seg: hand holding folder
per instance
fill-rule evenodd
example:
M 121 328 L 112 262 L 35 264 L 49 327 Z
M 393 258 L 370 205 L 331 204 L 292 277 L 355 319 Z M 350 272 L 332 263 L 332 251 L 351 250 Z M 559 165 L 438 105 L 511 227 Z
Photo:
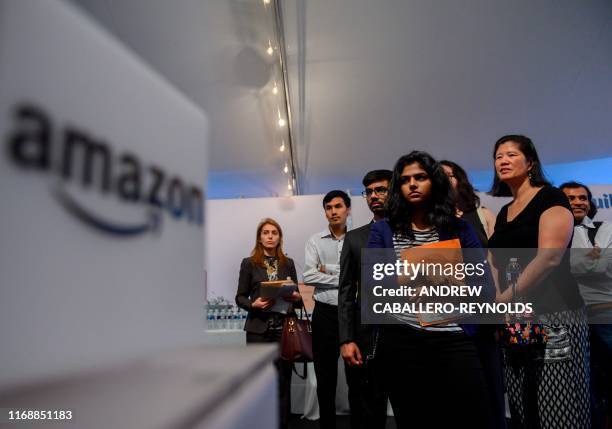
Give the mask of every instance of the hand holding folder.
M 266 311 L 274 312 L 286 313 L 292 305 L 293 303 L 282 298 L 290 298 L 297 289 L 297 284 L 290 279 L 285 280 L 271 281 L 261 282 L 260 296 L 263 298 L 272 299 L 275 301 L 273 306 Z

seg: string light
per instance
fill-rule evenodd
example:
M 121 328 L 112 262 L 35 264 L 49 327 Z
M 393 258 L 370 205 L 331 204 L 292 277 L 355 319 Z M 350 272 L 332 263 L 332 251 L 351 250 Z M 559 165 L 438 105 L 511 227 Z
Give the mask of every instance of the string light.
M 284 127 L 286 123 L 286 122 L 281 116 L 280 109 L 278 109 L 278 123 L 279 127 Z
M 287 146 L 285 142 L 284 131 L 279 130 L 285 127 L 288 127 L 289 107 L 281 113 L 281 105 L 277 103 L 277 117 L 276 119 L 278 127 L 277 131 L 281 136 L 281 143 L 278 147 L 282 154 L 281 156 L 284 160 L 282 169 L 284 174 L 287 175 L 287 189 L 291 195 L 296 195 L 297 183 L 295 176 L 295 171 L 292 158 L 290 153 L 285 156 Z M 283 62 L 282 57 L 285 55 L 282 43 L 282 34 L 281 36 L 268 38 L 267 46 L 265 46 L 265 52 L 271 57 L 278 53 L 280 62 L 281 72 L 283 71 Z M 271 92 L 275 97 L 281 95 L 281 91 L 285 91 L 283 96 L 287 96 L 286 81 L 280 82 L 274 78 L 272 86 Z M 272 9 L 278 5 L 271 0 L 262 0 L 266 12 L 269 6 L 273 4 Z M 276 17 L 276 29 L 282 33 L 282 28 L 279 27 L 278 17 Z M 293 149 L 290 145 L 288 149 Z

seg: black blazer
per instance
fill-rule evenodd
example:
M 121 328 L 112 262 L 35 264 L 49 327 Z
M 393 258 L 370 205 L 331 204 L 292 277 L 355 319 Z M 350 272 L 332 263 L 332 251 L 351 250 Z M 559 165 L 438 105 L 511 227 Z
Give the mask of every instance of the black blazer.
M 361 277 L 361 252 L 363 248 L 367 248 L 371 225 L 371 223 L 346 233 L 340 258 L 340 268 L 338 301 L 339 335 L 340 344 L 351 342 L 356 342 L 363 353 L 368 353 L 371 341 L 371 325 L 361 325 L 361 313 L 359 288 Z
M 241 265 L 237 292 L 235 300 L 238 306 L 248 311 L 248 316 L 245 325 L 244 330 L 251 333 L 256 333 L 260 334 L 266 332 L 268 325 L 268 319 L 272 317 L 272 313 L 252 308 L 251 303 L 257 299 L 260 295 L 260 283 L 268 280 L 267 272 L 266 268 L 253 264 L 250 257 L 243 259 Z M 278 267 L 278 279 L 282 280 L 290 277 L 297 285 L 297 275 L 293 259 L 287 258 L 287 264 Z

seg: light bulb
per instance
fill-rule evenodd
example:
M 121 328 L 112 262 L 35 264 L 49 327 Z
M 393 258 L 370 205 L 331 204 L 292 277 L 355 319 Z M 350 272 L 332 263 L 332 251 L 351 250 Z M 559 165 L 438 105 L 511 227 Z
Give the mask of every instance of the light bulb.
M 273 94 L 276 95 L 278 94 L 278 89 L 277 84 L 275 81 L 274 84 L 272 91 Z
M 270 0 L 263 0 L 263 2 L 266 6 L 267 5 L 270 3 Z
M 289 191 L 290 189 L 290 192 L 293 188 L 290 180 L 289 179 L 287 187 Z
M 285 148 L 285 144 L 284 140 L 283 140 L 281 145 L 279 149 L 282 152 L 284 152 Z
M 266 53 L 267 51 L 268 55 L 272 56 L 274 52 L 274 51 L 271 44 L 270 40 L 269 39 L 268 47 Z
M 284 168 L 283 170 L 285 174 L 287 174 L 289 170 L 288 165 L 289 164 L 285 163 Z
M 280 108 L 278 110 L 278 123 L 279 127 L 284 127 L 285 123 L 286 123 L 284 119 L 281 117 Z

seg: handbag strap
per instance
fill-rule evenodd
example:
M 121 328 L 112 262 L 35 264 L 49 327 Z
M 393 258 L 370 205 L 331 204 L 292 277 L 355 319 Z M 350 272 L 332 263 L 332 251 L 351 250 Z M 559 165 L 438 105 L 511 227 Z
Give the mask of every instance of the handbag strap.
M 311 322 L 307 311 L 306 311 L 304 302 L 300 294 L 301 302 L 300 315 L 300 319 L 303 319 L 305 315 L 309 325 L 311 324 Z
M 300 308 L 300 318 L 303 319 L 304 317 L 304 313 L 306 316 L 306 320 L 308 320 L 308 324 L 310 324 L 310 316 L 309 318 L 308 313 L 306 310 L 306 306 L 304 305 L 304 301 L 302 298 L 302 308 Z
M 303 363 L 304 369 L 304 374 L 303 376 L 298 373 L 296 368 L 295 363 L 292 363 L 292 369 L 295 374 L 299 377 L 304 380 L 307 378 L 307 363 L 305 362 Z

